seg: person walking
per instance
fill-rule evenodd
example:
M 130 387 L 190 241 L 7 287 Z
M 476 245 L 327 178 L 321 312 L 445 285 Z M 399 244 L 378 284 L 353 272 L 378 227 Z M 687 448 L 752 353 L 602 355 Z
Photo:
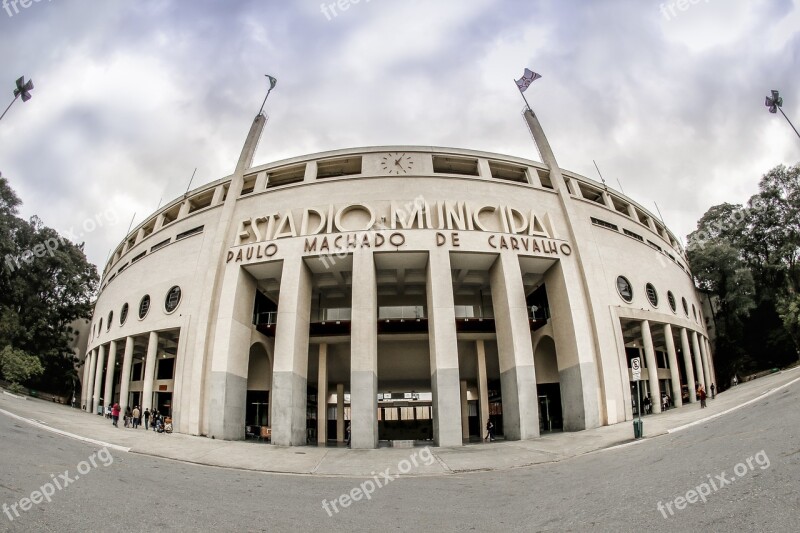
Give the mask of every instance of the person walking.
M 697 393 L 697 397 L 700 399 L 701 407 L 701 408 L 705 408 L 706 406 L 706 399 L 707 397 L 706 392 L 703 386 L 701 385 L 698 389 Z
M 132 412 L 132 425 L 133 429 L 137 429 L 139 425 L 140 421 L 140 412 L 138 406 L 135 406 Z
M 145 430 L 148 430 L 149 422 L 150 412 L 148 408 L 146 408 L 143 415 L 144 420 L 144 424 Z
M 712 383 L 710 387 L 711 395 L 712 395 L 712 399 L 715 399 L 715 395 L 716 389 L 714 384 Z
M 651 410 L 651 406 L 652 402 L 649 393 L 644 399 L 643 403 L 644 409 L 644 413 L 646 414 L 650 414 Z
M 351 447 L 351 423 L 348 423 L 347 427 L 346 428 L 346 443 L 348 448 Z
M 486 425 L 487 435 L 485 439 L 486 440 L 490 442 L 495 440 L 494 435 L 494 425 L 491 420 L 488 420 Z
M 111 413 L 112 423 L 114 427 L 118 427 L 118 422 L 120 411 L 120 407 L 118 403 L 115 403 L 112 408 Z

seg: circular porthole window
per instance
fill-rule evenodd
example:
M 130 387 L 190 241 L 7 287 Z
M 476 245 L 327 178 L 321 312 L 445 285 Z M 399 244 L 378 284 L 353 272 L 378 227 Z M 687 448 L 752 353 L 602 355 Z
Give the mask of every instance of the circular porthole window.
M 689 311 L 688 304 L 685 298 L 682 298 L 682 305 L 685 313 L 688 318 L 689 315 Z
M 165 301 L 165 309 L 167 313 L 172 313 L 178 306 L 180 302 L 181 298 L 181 289 L 177 286 L 173 286 L 168 292 Z
M 623 276 L 619 276 L 617 279 L 617 289 L 620 296 L 624 301 L 628 303 L 632 302 L 633 298 L 633 290 L 631 285 L 628 279 Z
M 129 310 L 129 306 L 128 303 L 123 304 L 123 305 L 121 309 L 120 316 L 120 325 L 124 325 L 126 321 L 128 314 Z
M 645 288 L 646 288 L 646 292 L 648 300 L 653 307 L 658 307 L 658 294 L 654 286 L 650 283 L 648 283 Z
M 148 313 L 150 306 L 150 295 L 145 295 L 140 302 L 139 309 L 139 318 L 143 320 Z
M 110 311 L 108 315 L 107 322 L 107 330 L 110 330 L 113 320 L 113 311 Z
M 676 312 L 677 308 L 676 301 L 674 295 L 671 291 L 668 291 L 668 300 L 670 307 L 673 312 Z

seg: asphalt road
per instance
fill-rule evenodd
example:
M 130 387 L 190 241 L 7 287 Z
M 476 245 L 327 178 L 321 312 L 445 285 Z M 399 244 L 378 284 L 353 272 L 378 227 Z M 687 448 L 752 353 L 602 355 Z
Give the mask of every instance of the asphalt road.
M 321 502 L 335 500 L 362 484 L 365 479 L 276 475 L 198 466 L 122 452 L 102 453 L 97 447 L 46 432 L 0 414 L 0 505 L 0 530 L 21 531 L 586 531 L 796 531 L 800 520 L 800 383 L 726 416 L 669 436 L 654 438 L 632 446 L 598 452 L 558 463 L 507 471 L 444 476 L 395 479 L 365 498 L 326 512 Z M 53 490 L 50 498 L 22 512 L 19 501 L 55 478 L 65 488 Z M 700 486 L 706 502 L 676 504 L 675 499 Z

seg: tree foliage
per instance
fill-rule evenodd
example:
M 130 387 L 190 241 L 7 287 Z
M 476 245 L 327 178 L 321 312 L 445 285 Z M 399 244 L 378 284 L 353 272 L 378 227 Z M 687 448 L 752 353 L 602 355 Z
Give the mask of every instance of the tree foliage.
M 800 287 L 800 164 L 793 167 L 777 166 L 761 178 L 759 192 L 750 198 L 746 206 L 726 203 L 710 208 L 698 222 L 697 230 L 689 235 L 688 254 L 698 288 L 714 295 L 714 320 L 717 330 L 717 359 L 723 380 L 737 373 L 787 364 L 797 360 L 800 337 L 800 299 L 797 292 Z
M 30 385 L 53 392 L 69 392 L 75 373 L 74 366 L 76 361 L 71 346 L 75 333 L 69 325 L 77 319 L 90 317 L 92 300 L 98 281 L 96 268 L 88 262 L 83 251 L 83 244 L 77 245 L 45 226 L 37 216 L 25 221 L 17 215 L 21 202 L 5 178 L 0 177 L 0 349 L 12 348 L 36 358 L 43 366 L 44 372 L 31 382 L 36 373 L 24 378 Z
M 0 368 L 5 376 L 11 383 L 13 389 L 17 388 L 20 383 L 28 380 L 32 377 L 40 375 L 44 372 L 44 368 L 38 358 L 28 354 L 21 350 L 15 349 L 10 346 L 6 346 L 0 353 Z

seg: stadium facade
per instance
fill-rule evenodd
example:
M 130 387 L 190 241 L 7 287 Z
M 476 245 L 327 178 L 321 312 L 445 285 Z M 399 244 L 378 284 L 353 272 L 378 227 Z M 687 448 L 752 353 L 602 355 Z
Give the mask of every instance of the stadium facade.
M 642 395 L 651 395 L 654 412 L 660 412 L 663 394 L 676 406 L 695 401 L 695 387 L 715 382 L 708 336 L 686 255 L 677 239 L 652 213 L 622 193 L 559 167 L 535 114 L 527 109 L 524 115 L 543 162 L 479 151 L 413 146 L 371 147 L 314 154 L 252 167 L 252 159 L 267 118 L 256 116 L 234 173 L 184 195 L 155 212 L 129 234 L 112 255 L 104 270 L 84 362 L 82 404 L 90 413 L 118 401 L 123 407 L 137 405 L 171 415 L 177 432 L 234 440 L 270 428 L 273 445 L 342 442 L 350 425 L 353 448 L 373 448 L 385 441 L 429 440 L 442 447 L 481 439 L 489 419 L 506 439 L 529 439 L 553 430 L 578 431 L 634 418 L 636 386 L 631 380 L 630 359 L 643 358 Z

